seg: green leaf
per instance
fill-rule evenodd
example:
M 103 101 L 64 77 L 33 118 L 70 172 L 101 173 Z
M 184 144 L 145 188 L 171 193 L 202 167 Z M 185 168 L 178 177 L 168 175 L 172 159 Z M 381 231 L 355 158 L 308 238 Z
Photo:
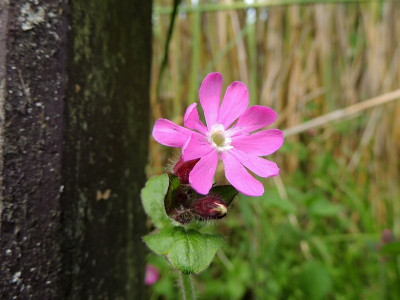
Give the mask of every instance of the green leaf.
M 168 175 L 170 183 L 169 184 L 169 190 L 174 190 L 178 189 L 181 185 L 181 184 L 178 177 L 176 175 L 169 173 Z
M 161 228 L 166 225 L 170 224 L 171 222 L 166 213 L 164 207 L 164 198 L 167 192 L 169 184 L 169 180 L 168 175 L 164 174 L 159 176 L 153 177 L 148 180 L 144 188 L 142 189 L 141 194 L 142 204 L 147 215 L 149 216 L 153 223 L 157 228 Z
M 321 201 L 317 201 L 311 204 L 310 208 L 310 212 L 314 215 L 318 216 L 329 217 L 335 216 L 343 210 L 343 208 L 341 205 L 328 202 L 329 201 L 322 200 Z
M 320 263 L 316 261 L 309 261 L 302 265 L 301 271 L 298 277 L 298 282 L 301 288 L 305 294 L 307 299 L 317 300 L 318 299 L 326 299 L 329 293 L 332 289 L 332 281 L 329 273 L 325 266 Z
M 254 213 L 250 204 L 250 201 L 252 201 L 252 198 L 248 196 L 241 194 L 240 193 L 238 197 L 239 199 L 238 204 L 240 209 L 240 213 L 247 226 L 252 227 L 254 226 Z
M 386 244 L 383 245 L 381 249 L 381 253 L 383 254 L 396 255 L 400 254 L 400 241 L 393 241 L 395 242 L 390 242 Z
M 210 194 L 218 194 L 223 199 L 227 206 L 229 206 L 231 202 L 232 202 L 234 198 L 238 193 L 238 192 L 233 186 L 229 185 L 219 185 L 221 186 L 216 186 L 212 187 L 209 193 Z
M 165 228 L 155 234 L 145 236 L 144 241 L 149 248 L 157 254 L 164 255 L 171 265 L 175 268 L 186 274 L 192 273 L 197 274 L 205 270 L 209 265 L 213 259 L 217 250 L 222 246 L 223 242 L 222 236 L 218 235 L 205 234 L 193 229 L 186 229 L 180 226 Z
M 271 190 L 263 195 L 260 200 L 264 202 L 269 207 L 277 208 L 286 213 L 293 213 L 296 211 L 296 207 L 293 203 L 286 199 L 282 198 L 279 194 L 277 190 Z

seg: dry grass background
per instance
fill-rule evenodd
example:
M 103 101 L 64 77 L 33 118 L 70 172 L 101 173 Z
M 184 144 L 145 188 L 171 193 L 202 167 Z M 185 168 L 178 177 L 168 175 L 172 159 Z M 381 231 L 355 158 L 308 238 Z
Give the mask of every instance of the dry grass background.
M 273 127 L 284 129 L 292 128 L 310 120 L 400 88 L 400 1 L 379 2 L 295 5 L 259 7 L 250 12 L 243 10 L 225 10 L 226 6 L 211 12 L 178 13 L 169 50 L 168 67 L 160 83 L 159 73 L 170 18 L 169 14 L 154 13 L 154 50 L 151 97 L 152 119 L 167 118 L 181 124 L 183 115 L 187 105 L 197 100 L 197 92 L 202 79 L 209 71 L 217 71 L 223 74 L 225 86 L 235 79 L 245 83 L 250 89 L 252 103 L 270 106 L 279 113 L 279 118 Z M 325 126 L 289 136 L 286 141 L 306 144 L 310 158 L 322 151 L 334 153 L 335 158 L 343 160 L 351 175 L 359 185 L 364 185 L 367 179 L 371 181 L 366 192 L 378 219 L 384 222 L 387 217 L 387 205 L 379 200 L 381 191 L 385 190 L 399 200 L 400 110 L 400 100 L 360 111 L 363 118 L 361 124 L 355 119 L 346 123 L 351 134 L 343 134 L 329 121 Z M 163 172 L 171 154 L 151 140 L 149 175 Z M 287 153 L 277 153 L 274 158 L 282 168 L 282 175 L 300 168 L 299 154 L 294 151 Z M 171 5 L 171 1 L 156 1 L 156 5 Z M 400 208 L 394 204 L 396 216 L 400 219 Z M 219 3 L 229 5 L 233 1 L 225 0 Z M 311 158 L 308 168 L 313 167 Z M 157 94 L 158 83 L 161 88 Z

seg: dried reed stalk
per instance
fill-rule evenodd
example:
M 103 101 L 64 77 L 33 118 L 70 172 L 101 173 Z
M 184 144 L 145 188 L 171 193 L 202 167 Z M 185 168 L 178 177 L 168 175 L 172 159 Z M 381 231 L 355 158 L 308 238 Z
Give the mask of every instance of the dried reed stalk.
M 151 106 L 154 119 L 163 117 L 182 122 L 182 114 L 189 100 L 197 100 L 197 90 L 205 73 L 212 70 L 223 73 L 225 86 L 231 81 L 240 79 L 250 87 L 254 85 L 259 104 L 271 106 L 279 113 L 278 126 L 284 129 L 289 143 L 306 146 L 308 153 L 307 167 L 303 166 L 303 171 L 313 170 L 319 153 L 330 153 L 339 161 L 344 161 L 355 183 L 367 189 L 368 200 L 374 208 L 379 223 L 384 225 L 389 213 L 400 233 L 400 204 L 386 199 L 398 195 L 400 142 L 400 102 L 393 100 L 399 97 L 400 79 L 400 1 L 338 3 L 307 5 L 263 6 L 261 1 L 255 2 L 257 13 L 254 36 L 247 22 L 244 2 L 226 0 L 221 3 L 210 3 L 200 0 L 200 7 L 190 6 L 190 1 L 186 1 L 187 9 L 182 6 L 170 48 L 169 67 L 163 80 L 160 94 L 156 94 L 157 78 L 152 75 Z M 164 44 L 169 18 L 163 11 L 156 11 L 154 18 L 154 45 L 153 74 L 157 74 Z M 148 175 L 163 171 L 170 152 L 152 142 Z M 282 174 L 294 172 L 301 165 L 301 159 L 296 150 L 291 153 L 277 153 L 274 158 L 282 167 Z M 337 131 L 336 126 L 330 126 L 334 122 L 362 113 L 363 117 L 347 123 L 349 134 Z M 318 137 L 313 138 L 306 133 L 317 126 L 325 126 Z M 157 0 L 156 4 L 165 6 L 170 3 L 165 0 Z M 196 36 L 194 28 L 201 26 L 201 37 Z M 195 18 L 193 12 L 200 9 L 200 18 Z M 257 62 L 256 68 L 252 70 L 252 62 Z

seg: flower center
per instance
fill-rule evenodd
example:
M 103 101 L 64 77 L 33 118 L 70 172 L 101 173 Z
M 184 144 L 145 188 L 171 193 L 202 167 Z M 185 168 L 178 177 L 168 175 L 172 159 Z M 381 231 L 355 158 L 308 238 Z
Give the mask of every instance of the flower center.
M 213 141 L 216 145 L 218 147 L 223 147 L 225 143 L 225 137 L 223 133 L 219 131 L 216 132 L 211 135 L 212 142 Z
M 222 124 L 216 124 L 211 127 L 211 128 L 208 134 L 208 139 L 212 146 L 217 149 L 217 150 L 222 152 L 234 148 L 230 145 L 231 143 L 231 139 L 229 134 L 225 130 Z

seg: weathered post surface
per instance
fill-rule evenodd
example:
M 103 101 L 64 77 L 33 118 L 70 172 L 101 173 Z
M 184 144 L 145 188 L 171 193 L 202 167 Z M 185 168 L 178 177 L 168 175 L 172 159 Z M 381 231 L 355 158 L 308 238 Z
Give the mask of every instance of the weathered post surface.
M 130 0 L 0 0 L 0 248 L 0 299 L 143 299 L 144 248 L 140 238 L 144 230 L 144 217 L 140 203 L 139 192 L 145 181 L 144 168 L 147 160 L 149 79 L 151 52 L 151 1 Z

